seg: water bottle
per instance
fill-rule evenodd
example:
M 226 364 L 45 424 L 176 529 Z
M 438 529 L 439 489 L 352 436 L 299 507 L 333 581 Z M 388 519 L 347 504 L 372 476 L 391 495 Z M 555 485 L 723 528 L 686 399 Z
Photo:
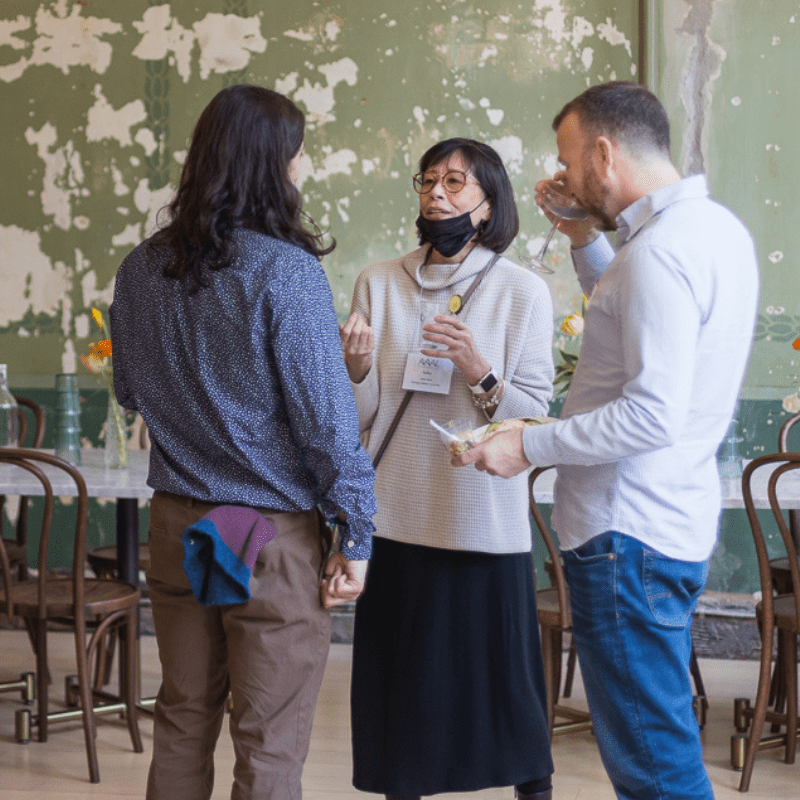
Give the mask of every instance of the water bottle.
M 19 430 L 18 405 L 8 387 L 7 364 L 0 364 L 0 447 L 18 447 Z

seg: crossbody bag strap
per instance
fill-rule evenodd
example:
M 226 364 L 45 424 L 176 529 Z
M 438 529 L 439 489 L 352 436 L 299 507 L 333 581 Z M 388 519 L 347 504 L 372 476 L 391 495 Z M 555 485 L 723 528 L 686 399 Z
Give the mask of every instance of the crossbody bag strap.
M 407 390 L 398 408 L 375 456 L 372 461 L 374 470 L 376 469 L 414 393 L 414 390 Z M 495 254 L 477 275 L 463 296 L 461 305 L 455 313 L 457 315 L 463 310 L 467 302 L 484 277 L 500 258 L 500 254 Z M 433 249 L 432 247 L 426 256 L 426 263 Z

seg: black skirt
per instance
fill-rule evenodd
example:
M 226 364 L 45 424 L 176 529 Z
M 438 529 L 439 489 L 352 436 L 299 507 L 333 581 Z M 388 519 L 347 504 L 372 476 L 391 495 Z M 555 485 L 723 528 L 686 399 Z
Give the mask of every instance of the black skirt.
M 490 555 L 405 544 L 375 537 L 366 588 L 356 607 L 351 701 L 355 787 L 367 792 L 426 795 L 516 785 L 552 774 L 542 659 L 530 554 Z

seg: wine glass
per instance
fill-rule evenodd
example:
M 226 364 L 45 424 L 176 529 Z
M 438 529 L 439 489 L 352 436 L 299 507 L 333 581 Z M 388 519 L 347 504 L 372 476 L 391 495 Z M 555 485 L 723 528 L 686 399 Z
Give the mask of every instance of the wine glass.
M 544 262 L 544 257 L 554 234 L 559 224 L 562 219 L 579 221 L 587 219 L 589 215 L 578 203 L 576 199 L 570 195 L 566 194 L 563 184 L 553 180 L 547 181 L 542 193 L 542 205 L 556 217 L 545 241 L 537 256 L 532 259 L 524 259 L 523 263 L 534 271 L 546 274 L 553 274 L 554 270 Z

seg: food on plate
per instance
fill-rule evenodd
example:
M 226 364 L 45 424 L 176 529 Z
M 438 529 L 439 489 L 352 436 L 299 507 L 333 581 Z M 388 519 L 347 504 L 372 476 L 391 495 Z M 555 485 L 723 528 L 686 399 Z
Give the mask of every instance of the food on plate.
M 454 425 L 452 421 L 441 426 L 430 421 L 440 433 L 441 438 L 451 455 L 457 455 L 490 438 L 496 434 L 526 427 L 530 425 L 539 425 L 557 421 L 553 417 L 532 417 L 530 418 L 513 418 L 495 421 L 475 430 L 461 426 Z

